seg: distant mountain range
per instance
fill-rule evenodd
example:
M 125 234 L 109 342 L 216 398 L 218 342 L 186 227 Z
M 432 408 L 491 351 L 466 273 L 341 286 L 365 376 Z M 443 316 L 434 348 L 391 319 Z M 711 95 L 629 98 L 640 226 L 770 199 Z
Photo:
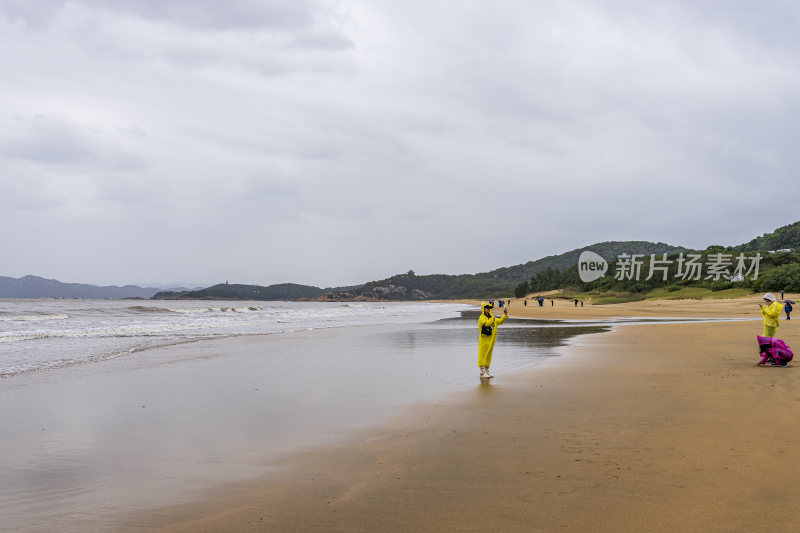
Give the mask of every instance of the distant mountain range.
M 103 299 L 140 298 L 148 299 L 164 289 L 151 287 L 141 287 L 133 285 L 119 286 L 97 286 L 88 284 L 70 283 L 64 283 L 60 281 L 29 275 L 21 278 L 15 278 L 0 276 L 0 298 L 80 298 Z M 189 290 L 185 288 L 176 288 L 177 291 Z
M 550 256 L 518 265 L 500 268 L 486 273 L 454 275 L 439 274 L 431 275 L 417 275 L 412 271 L 385 279 L 354 286 L 323 289 L 318 287 L 288 283 L 267 286 L 232 284 L 221 284 L 202 289 L 175 288 L 167 291 L 157 288 L 129 285 L 122 287 L 64 283 L 35 276 L 27 276 L 18 279 L 0 276 L 0 298 L 112 298 L 267 300 L 406 300 L 479 298 L 512 294 L 518 284 L 549 268 L 561 271 L 575 265 L 581 252 L 588 249 L 611 261 L 622 253 L 636 254 L 675 253 L 692 251 L 683 247 L 645 241 L 609 241 L 579 248 L 559 255 Z M 800 249 L 800 221 L 737 246 L 725 248 L 730 252 L 741 251 Z
M 211 300 L 217 299 L 234 300 L 286 300 L 309 299 L 321 297 L 325 292 L 322 288 L 288 283 L 268 286 L 232 284 L 225 283 L 199 290 L 183 291 L 162 291 L 153 296 L 153 299 L 188 299 Z

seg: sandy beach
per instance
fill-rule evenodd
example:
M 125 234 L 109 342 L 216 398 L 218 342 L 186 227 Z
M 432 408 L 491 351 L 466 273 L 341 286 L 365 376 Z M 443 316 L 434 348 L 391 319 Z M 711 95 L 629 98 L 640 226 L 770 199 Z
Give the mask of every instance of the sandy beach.
M 593 305 L 585 303 L 584 307 L 574 305 L 574 300 L 559 298 L 558 291 L 553 291 L 554 295 L 543 293 L 544 305 L 540 308 L 535 300 L 529 298 L 525 306 L 522 299 L 512 298 L 509 309 L 511 316 L 530 318 L 571 320 L 581 320 L 640 317 L 647 318 L 659 317 L 682 318 L 729 318 L 754 319 L 759 318 L 758 304 L 763 302 L 758 294 L 748 298 L 722 299 L 648 300 L 626 303 L 603 305 Z M 796 299 L 798 295 L 785 293 L 786 299 Z M 549 302 L 552 296 L 554 305 Z
M 283 462 L 282 471 L 257 480 L 218 486 L 193 503 L 163 507 L 125 518 L 113 528 L 126 531 L 475 531 L 798 531 L 800 522 L 795 511 L 800 483 L 794 458 L 800 439 L 796 426 L 800 413 L 800 393 L 792 364 L 788 369 L 757 367 L 755 335 L 761 331 L 760 320 L 728 322 L 621 326 L 610 332 L 577 337 L 571 346 L 559 348 L 563 356 L 529 370 L 498 376 L 488 385 L 479 385 L 444 401 L 419 407 L 386 425 L 364 431 L 348 444 L 325 447 L 295 455 Z M 554 307 L 549 312 L 562 318 L 578 311 L 594 318 L 613 316 L 703 316 L 757 319 L 758 296 L 746 300 L 645 302 L 612 306 Z M 782 320 L 780 335 L 792 345 L 796 322 Z M 548 308 L 524 308 L 512 300 L 512 314 L 548 313 Z

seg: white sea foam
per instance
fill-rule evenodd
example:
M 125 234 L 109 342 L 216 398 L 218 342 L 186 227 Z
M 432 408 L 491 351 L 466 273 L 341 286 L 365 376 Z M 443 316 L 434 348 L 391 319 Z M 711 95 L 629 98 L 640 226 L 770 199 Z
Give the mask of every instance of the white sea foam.
M 65 320 L 69 318 L 69 316 L 65 314 L 59 314 L 55 315 L 8 315 L 6 316 L 0 315 L 0 322 L 12 322 L 23 321 L 27 322 L 32 321 Z
M 462 305 L 417 303 L 360 303 L 349 304 L 313 302 L 241 302 L 149 301 L 145 304 L 133 305 L 129 302 L 101 300 L 22 300 L 18 301 L 0 301 L 0 376 L 98 361 L 138 352 L 153 346 L 198 339 L 225 336 L 270 334 L 335 327 L 391 323 L 424 322 L 457 315 Z

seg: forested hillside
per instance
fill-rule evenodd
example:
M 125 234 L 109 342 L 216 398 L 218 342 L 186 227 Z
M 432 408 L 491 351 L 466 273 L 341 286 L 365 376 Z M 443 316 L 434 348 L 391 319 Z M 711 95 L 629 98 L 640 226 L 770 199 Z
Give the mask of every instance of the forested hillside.
M 622 252 L 629 255 L 623 257 L 602 255 L 609 262 L 607 275 L 589 283 L 581 281 L 577 259 L 566 269 L 550 268 L 521 281 L 514 290 L 517 296 L 560 288 L 569 288 L 576 291 L 597 293 L 610 292 L 644 293 L 659 288 L 676 291 L 684 287 L 704 288 L 716 291 L 734 288 L 741 288 L 757 291 L 785 290 L 800 291 L 800 226 L 799 222 L 783 227 L 741 245 L 729 247 L 713 245 L 704 250 L 691 252 L 685 250 L 665 256 L 657 253 L 653 258 L 648 252 L 637 258 L 631 258 L 634 253 L 627 249 Z
M 609 241 L 577 249 L 558 255 L 550 256 L 523 264 L 494 270 L 486 273 L 453 275 L 436 274 L 432 275 L 417 275 L 412 271 L 382 280 L 367 283 L 355 291 L 328 292 L 324 298 L 332 300 L 363 299 L 388 299 L 411 300 L 436 299 L 463 299 L 484 298 L 512 294 L 519 281 L 549 270 L 560 271 L 576 264 L 581 251 L 589 249 L 609 260 L 624 252 L 643 254 L 688 251 L 687 249 L 666 244 L 643 241 Z

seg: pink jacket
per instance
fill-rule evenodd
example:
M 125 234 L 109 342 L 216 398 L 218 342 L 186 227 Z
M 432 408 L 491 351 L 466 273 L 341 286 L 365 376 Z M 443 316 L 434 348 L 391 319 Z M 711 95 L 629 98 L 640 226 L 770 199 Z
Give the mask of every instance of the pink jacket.
M 760 347 L 766 347 L 761 354 L 762 356 L 761 360 L 758 364 L 766 364 L 770 357 L 778 364 L 783 364 L 787 363 L 793 359 L 793 353 L 791 349 L 783 340 L 769 337 L 757 336 L 757 339 Z

